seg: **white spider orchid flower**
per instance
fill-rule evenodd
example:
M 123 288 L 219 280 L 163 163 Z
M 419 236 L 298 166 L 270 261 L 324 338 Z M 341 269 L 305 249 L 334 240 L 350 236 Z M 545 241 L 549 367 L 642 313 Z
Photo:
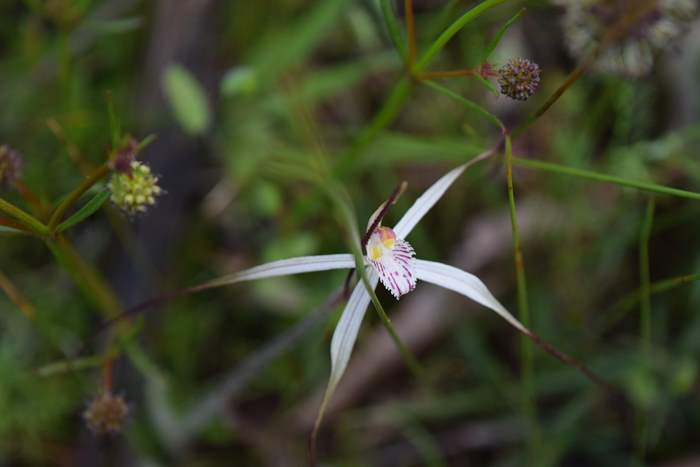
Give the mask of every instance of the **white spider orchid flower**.
M 465 164 L 452 170 L 442 177 L 417 199 L 393 229 L 377 225 L 365 244 L 365 265 L 371 269 L 368 275 L 369 282 L 374 289 L 380 280 L 396 299 L 414 289 L 418 280 L 444 287 L 467 297 L 492 310 L 521 332 L 529 336 L 534 335 L 501 305 L 479 278 L 457 268 L 441 263 L 417 259 L 412 246 L 404 239 L 469 165 Z M 357 338 L 360 326 L 371 299 L 363 281 L 359 281 L 352 292 L 334 332 L 331 344 L 331 373 L 326 394 L 326 401 L 334 391 L 344 373 Z M 330 270 L 355 268 L 354 256 L 350 254 L 324 255 L 299 257 L 271 262 L 221 278 L 209 283 L 210 287 L 266 278 Z M 374 223 L 375 213 L 369 223 L 370 228 Z

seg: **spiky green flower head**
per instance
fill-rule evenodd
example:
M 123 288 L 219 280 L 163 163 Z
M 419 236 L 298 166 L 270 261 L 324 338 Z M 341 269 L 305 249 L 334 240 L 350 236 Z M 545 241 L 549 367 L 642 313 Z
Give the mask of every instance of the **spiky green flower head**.
M 697 0 L 658 0 L 654 2 L 641 2 L 637 0 L 555 0 L 565 9 L 562 21 L 566 45 L 572 55 L 580 59 L 584 57 L 591 44 L 595 44 L 615 27 L 618 36 L 613 44 L 608 45 L 595 62 L 595 68 L 599 71 L 634 77 L 639 77 L 648 73 L 653 66 L 656 55 L 674 45 L 684 34 L 700 12 Z
M 129 408 L 123 397 L 114 395 L 109 391 L 102 391 L 99 395 L 92 400 L 83 414 L 84 419 L 88 427 L 96 434 L 111 434 L 120 432 L 122 428 L 129 411 Z
M 529 60 L 522 58 L 516 58 L 511 60 L 497 71 L 499 87 L 502 94 L 516 100 L 524 101 L 534 94 L 540 82 L 540 69 L 537 64 Z
M 137 161 L 131 161 L 128 170 L 116 171 L 113 174 L 108 186 L 111 193 L 111 201 L 117 206 L 129 215 L 133 215 L 147 211 L 148 208 L 155 205 L 157 196 L 161 195 L 163 191 L 158 184 L 159 178 L 153 175 L 150 169 L 147 165 Z
M 0 148 L 0 187 L 5 188 L 11 188 L 17 180 L 21 177 L 22 165 L 22 159 L 18 152 L 6 145 L 2 145 Z

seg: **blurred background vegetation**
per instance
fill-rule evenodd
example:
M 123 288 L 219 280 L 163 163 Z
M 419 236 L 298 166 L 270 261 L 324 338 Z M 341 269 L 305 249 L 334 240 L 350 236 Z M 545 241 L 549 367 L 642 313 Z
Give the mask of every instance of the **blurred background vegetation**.
M 39 239 L 3 231 L 0 243 L 0 449 L 0 465 L 246 465 L 306 466 L 308 436 L 329 372 L 328 344 L 339 310 L 317 309 L 344 280 L 344 272 L 306 275 L 239 285 L 169 301 L 134 321 L 115 345 L 97 332 L 109 312 L 108 299 L 89 293 L 93 276 L 103 276 L 123 310 L 155 296 L 266 261 L 294 256 L 348 251 L 335 208 L 304 175 L 331 169 L 352 197 L 360 226 L 402 179 L 409 189 L 388 215 L 389 226 L 439 175 L 498 143 L 502 130 L 458 101 L 415 81 L 390 115 L 385 103 L 406 71 L 402 57 L 391 42 L 379 0 L 277 0 L 255 1 L 173 0 L 0 0 L 0 141 L 23 155 L 23 190 L 3 190 L 2 197 L 46 221 L 52 208 L 113 151 L 115 127 L 138 138 L 157 137 L 139 156 L 159 177 L 165 193 L 147 213 L 131 217 L 108 205 L 64 234 L 92 272 L 61 265 Z M 700 387 L 696 373 L 700 350 L 700 289 L 693 274 L 700 271 L 700 204 L 695 200 L 658 194 L 652 219 L 650 193 L 555 173 L 516 167 L 515 188 L 529 291 L 532 329 L 560 349 L 582 360 L 622 391 L 612 396 L 543 351 L 534 350 L 535 414 L 523 410 L 519 336 L 496 317 L 456 295 L 425 284 L 400 302 L 378 291 L 401 336 L 425 366 L 431 390 L 413 380 L 375 315 L 368 313 L 354 356 L 335 396 L 319 439 L 319 456 L 326 466 L 550 466 L 700 465 Z M 513 143 L 517 156 L 700 192 L 700 164 L 696 153 L 700 137 L 700 25 L 672 8 L 697 8 L 694 0 L 661 1 L 625 35 L 606 45 L 607 53 L 564 93 L 560 100 Z M 528 57 L 542 68 L 541 88 L 525 103 L 495 95 L 474 78 L 440 79 L 440 83 L 498 116 L 509 129 L 517 127 L 552 95 L 579 63 L 581 29 L 594 48 L 620 12 L 634 11 L 643 1 L 508 1 L 491 8 L 455 36 L 430 66 L 437 71 L 479 66 L 499 29 L 523 7 L 527 9 L 504 35 L 490 61 L 497 67 L 513 57 Z M 470 168 L 411 235 L 412 244 L 423 258 L 444 261 L 479 275 L 510 310 L 518 309 L 503 158 L 497 157 Z M 89 431 L 83 413 L 102 385 L 103 365 L 111 356 L 112 389 L 128 403 L 129 414 L 120 433 L 100 436 Z M 479 3 L 474 0 L 415 0 L 419 53 L 461 14 Z M 639 298 L 648 253 L 651 332 L 645 334 Z M 403 25 L 403 1 L 392 9 Z

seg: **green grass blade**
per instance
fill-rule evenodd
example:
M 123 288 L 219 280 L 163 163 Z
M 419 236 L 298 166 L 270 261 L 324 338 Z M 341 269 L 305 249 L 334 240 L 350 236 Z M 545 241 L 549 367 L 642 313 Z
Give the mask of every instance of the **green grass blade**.
M 487 46 L 484 57 L 482 61 L 487 62 L 490 57 L 502 39 L 502 38 L 507 31 L 520 17 L 524 12 L 526 8 L 522 8 L 503 25 L 499 30 L 494 38 L 488 46 Z
M 416 64 L 416 70 L 420 71 L 426 68 L 435 56 L 439 53 L 449 40 L 468 24 L 490 9 L 506 1 L 507 0 L 486 0 L 469 10 L 442 32 Z
M 467 108 L 478 113 L 489 121 L 503 130 L 505 127 L 503 123 L 494 115 L 478 104 L 458 94 L 447 88 L 432 81 L 423 81 L 423 83 L 434 90 L 460 102 Z
M 110 197 L 110 192 L 106 190 L 101 191 L 92 198 L 81 208 L 57 227 L 57 232 L 62 232 L 78 224 L 94 214 Z
M 388 33 L 391 40 L 401 57 L 405 59 L 407 55 L 406 47 L 399 23 L 392 7 L 392 0 L 381 0 L 381 10 Z
M 522 167 L 530 169 L 573 176 L 602 183 L 607 183 L 637 189 L 644 191 L 678 197 L 696 200 L 700 200 L 700 193 L 688 191 L 647 182 L 627 179 L 622 177 L 604 174 L 598 172 L 529 159 L 514 157 L 513 164 Z

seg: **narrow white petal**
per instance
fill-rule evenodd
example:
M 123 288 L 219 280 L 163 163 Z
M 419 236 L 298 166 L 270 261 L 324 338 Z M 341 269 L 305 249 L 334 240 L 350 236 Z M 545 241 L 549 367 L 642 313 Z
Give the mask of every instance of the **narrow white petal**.
M 304 273 L 340 269 L 351 269 L 355 267 L 354 257 L 350 254 L 335 254 L 333 255 L 323 255 L 299 257 L 276 261 L 264 264 L 258 266 L 221 277 L 208 282 L 203 286 L 210 287 L 215 287 L 233 284 L 239 282 Z
M 422 194 L 406 212 L 402 218 L 393 229 L 398 238 L 404 239 L 425 215 L 439 200 L 451 185 L 464 171 L 468 164 L 468 162 L 452 170 L 443 176 Z
M 418 279 L 427 282 L 446 288 L 463 295 L 489 308 L 494 311 L 514 327 L 520 331 L 527 335 L 533 334 L 519 322 L 491 293 L 482 281 L 476 276 L 451 266 L 440 263 L 422 260 L 415 260 L 415 269 Z
M 329 380 L 327 393 L 332 394 L 345 371 L 356 341 L 362 321 L 370 301 L 370 297 L 365 287 L 364 283 L 360 280 L 354 289 L 343 312 L 334 332 L 331 343 L 331 374 Z M 368 276 L 372 288 L 376 288 L 378 281 L 377 275 L 373 271 L 369 271 Z

